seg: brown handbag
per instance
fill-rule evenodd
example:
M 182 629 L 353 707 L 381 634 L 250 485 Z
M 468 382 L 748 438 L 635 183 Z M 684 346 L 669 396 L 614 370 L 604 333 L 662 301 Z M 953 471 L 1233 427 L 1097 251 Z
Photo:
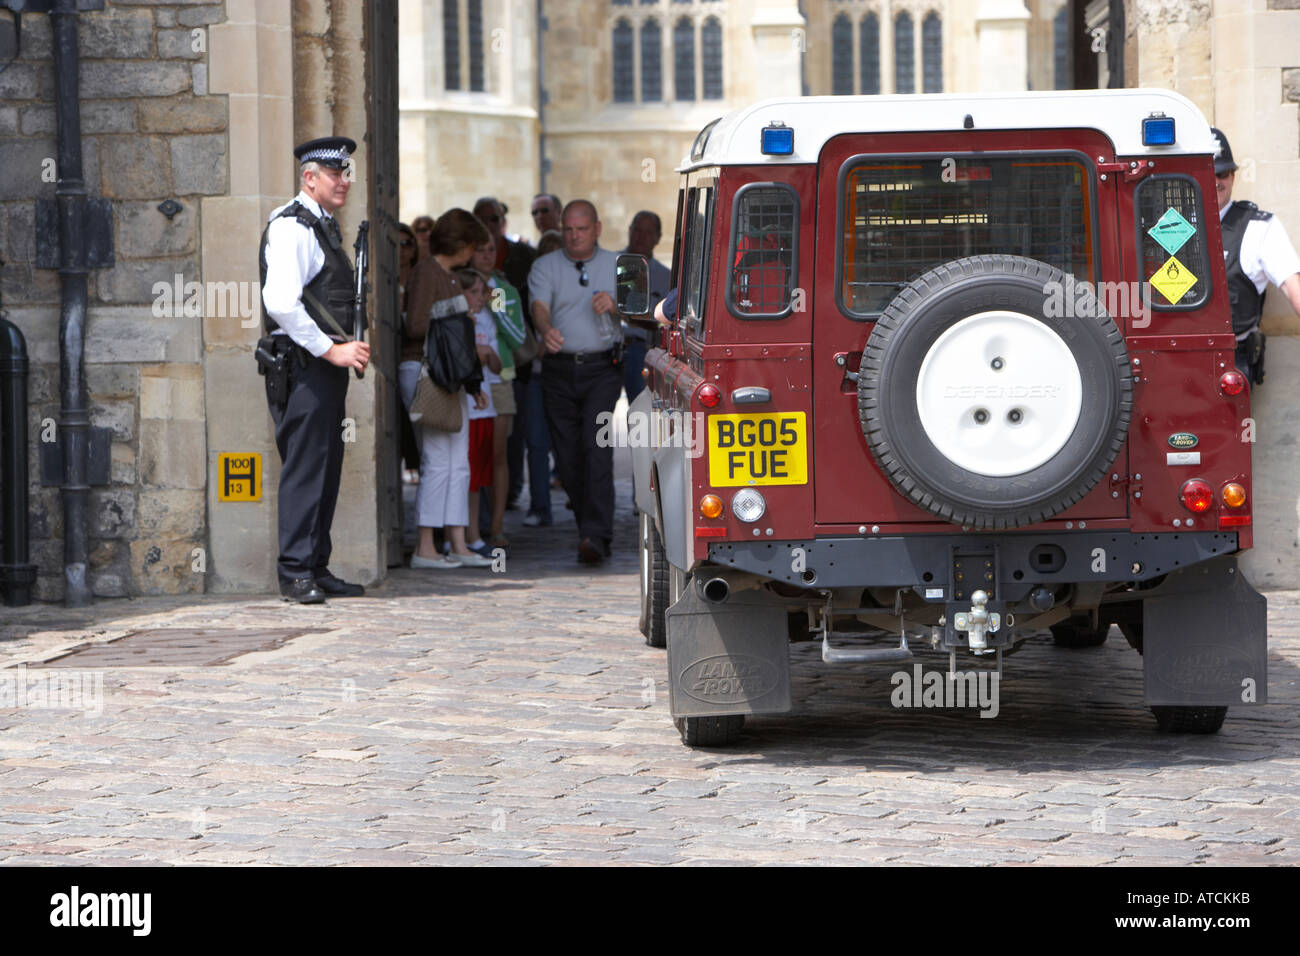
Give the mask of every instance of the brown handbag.
M 422 365 L 415 392 L 409 410 L 409 416 L 413 425 L 429 427 L 439 431 L 455 433 L 461 431 L 463 416 L 463 398 L 460 391 L 452 392 L 441 387 L 430 378 L 426 367 Z
M 525 338 L 519 347 L 513 350 L 513 362 L 516 369 L 529 364 L 541 354 L 540 344 L 530 325 L 525 321 Z

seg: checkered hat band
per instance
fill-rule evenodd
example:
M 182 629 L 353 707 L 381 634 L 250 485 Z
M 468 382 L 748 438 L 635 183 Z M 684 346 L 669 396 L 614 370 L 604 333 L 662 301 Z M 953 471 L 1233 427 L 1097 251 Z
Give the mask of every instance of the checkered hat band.
M 300 159 L 300 163 L 329 161 L 346 162 L 350 156 L 349 152 L 342 148 L 320 148 L 304 153 Z

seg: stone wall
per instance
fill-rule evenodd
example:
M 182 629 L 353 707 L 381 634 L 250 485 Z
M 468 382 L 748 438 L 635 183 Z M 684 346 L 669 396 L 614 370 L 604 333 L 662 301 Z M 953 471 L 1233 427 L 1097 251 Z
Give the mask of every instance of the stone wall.
M 203 198 L 228 190 L 226 98 L 207 95 L 207 27 L 225 18 L 223 3 L 163 3 L 118 1 L 79 17 L 84 175 L 89 194 L 113 199 L 116 268 L 92 271 L 85 355 L 92 424 L 112 429 L 112 484 L 91 490 L 91 586 L 96 596 L 202 591 L 207 529 L 201 317 L 172 309 L 172 295 L 158 297 L 154 283 L 198 279 Z M 32 361 L 30 393 L 32 557 L 41 570 L 34 594 L 43 600 L 61 599 L 63 589 L 63 516 L 59 490 L 39 485 L 39 447 L 43 425 L 59 417 L 59 276 L 34 266 L 34 198 L 54 198 L 55 110 L 50 18 L 40 13 L 23 16 L 21 56 L 0 74 L 0 254 L 0 289 L 9 316 L 26 334 Z M 181 209 L 169 219 L 156 206 L 171 197 Z

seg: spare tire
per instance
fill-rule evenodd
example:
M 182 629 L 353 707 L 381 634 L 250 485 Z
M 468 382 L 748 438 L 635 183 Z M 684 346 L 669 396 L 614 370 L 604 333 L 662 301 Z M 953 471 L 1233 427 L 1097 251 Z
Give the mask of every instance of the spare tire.
M 858 383 L 860 419 L 865 438 L 882 471 L 902 494 L 930 513 L 959 525 L 982 529 L 1015 528 L 1046 520 L 1079 502 L 1107 472 L 1126 440 L 1132 408 L 1132 377 L 1122 333 L 1087 288 L 1051 265 L 1025 257 L 984 255 L 955 260 L 928 271 L 902 289 L 877 320 L 864 350 Z

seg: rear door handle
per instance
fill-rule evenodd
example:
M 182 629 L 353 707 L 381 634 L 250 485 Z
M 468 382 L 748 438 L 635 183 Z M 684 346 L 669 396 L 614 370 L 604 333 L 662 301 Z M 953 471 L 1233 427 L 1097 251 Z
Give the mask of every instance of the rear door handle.
M 734 390 L 731 394 L 732 402 L 737 405 L 760 404 L 770 402 L 771 398 L 770 390 L 765 387 L 743 387 Z

